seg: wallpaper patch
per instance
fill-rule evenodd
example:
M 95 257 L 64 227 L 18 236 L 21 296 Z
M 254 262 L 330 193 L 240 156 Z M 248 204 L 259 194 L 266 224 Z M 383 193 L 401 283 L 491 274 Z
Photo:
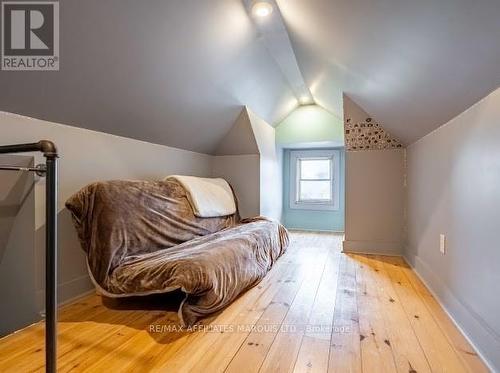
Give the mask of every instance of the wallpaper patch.
M 402 145 L 400 141 L 393 137 L 388 133 L 377 123 L 372 120 L 369 116 L 365 121 L 357 122 L 353 122 L 350 117 L 346 119 L 344 128 L 345 132 L 345 144 L 346 150 L 377 150 L 398 148 L 402 148 Z

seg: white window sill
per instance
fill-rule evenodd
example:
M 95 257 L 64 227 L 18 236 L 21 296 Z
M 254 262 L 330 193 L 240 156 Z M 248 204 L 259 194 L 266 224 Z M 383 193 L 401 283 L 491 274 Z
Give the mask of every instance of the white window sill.
M 302 210 L 323 211 L 327 210 L 328 211 L 337 211 L 340 209 L 337 207 L 332 203 L 328 203 L 308 202 L 291 202 L 289 208 L 290 206 L 290 209 Z

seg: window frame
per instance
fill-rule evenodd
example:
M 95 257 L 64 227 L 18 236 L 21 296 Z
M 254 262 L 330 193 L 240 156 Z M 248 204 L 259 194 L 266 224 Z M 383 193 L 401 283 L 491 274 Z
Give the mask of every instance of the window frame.
M 339 210 L 340 192 L 340 151 L 335 149 L 319 149 L 317 150 L 294 150 L 290 151 L 290 155 L 289 206 L 292 209 L 315 210 Z M 331 180 L 331 200 L 315 200 L 303 201 L 299 200 L 300 181 L 305 179 L 299 179 L 300 173 L 299 168 L 301 159 L 331 159 L 330 172 L 331 179 L 321 179 L 316 181 L 327 180 Z

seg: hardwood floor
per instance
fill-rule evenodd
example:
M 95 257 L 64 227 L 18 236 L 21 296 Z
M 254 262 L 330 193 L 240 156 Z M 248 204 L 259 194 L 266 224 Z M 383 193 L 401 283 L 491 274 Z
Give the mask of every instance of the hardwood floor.
M 88 296 L 62 308 L 59 319 L 59 372 L 141 371 L 188 372 L 345 372 L 484 372 L 488 371 L 475 352 L 412 270 L 399 257 L 390 257 L 341 254 L 340 249 L 342 236 L 332 234 L 296 233 L 292 234 L 291 247 L 261 283 L 248 291 L 222 312 L 204 321 L 198 330 L 179 330 L 176 309 L 182 297 L 178 295 L 134 299 L 118 303 L 103 299 L 96 295 Z M 44 369 L 43 323 L 39 323 L 0 340 L 0 372 L 21 372 L 40 371 Z

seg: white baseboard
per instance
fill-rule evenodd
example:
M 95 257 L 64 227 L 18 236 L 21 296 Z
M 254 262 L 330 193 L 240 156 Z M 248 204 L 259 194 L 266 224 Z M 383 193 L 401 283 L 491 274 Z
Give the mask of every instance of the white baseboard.
M 344 240 L 343 243 L 343 252 L 348 253 L 365 254 L 372 255 L 401 256 L 402 252 L 403 244 L 400 242 L 393 242 L 371 241 L 366 241 Z
M 475 341 L 481 339 L 487 340 L 481 344 L 493 343 L 494 347 L 492 349 L 493 353 L 500 351 L 500 343 L 484 325 L 485 321 L 476 316 L 471 311 L 468 306 L 458 299 L 441 279 L 433 273 L 431 269 L 417 256 L 414 257 L 414 261 L 411 261 L 403 254 L 404 259 L 428 289 L 445 312 L 462 334 L 474 349 L 482 360 L 492 372 L 499 372 L 491 361 L 486 357 L 487 353 Z M 464 325 L 473 325 L 465 329 Z M 461 323 L 456 319 L 461 318 Z M 437 284 L 432 286 L 433 281 Z
M 345 254 L 349 254 L 368 255 L 378 255 L 388 257 L 386 256 L 393 257 L 402 257 L 402 254 L 398 253 L 386 252 L 376 251 L 378 252 L 373 251 L 369 251 L 351 250 L 347 250 L 343 249 L 341 252 Z

